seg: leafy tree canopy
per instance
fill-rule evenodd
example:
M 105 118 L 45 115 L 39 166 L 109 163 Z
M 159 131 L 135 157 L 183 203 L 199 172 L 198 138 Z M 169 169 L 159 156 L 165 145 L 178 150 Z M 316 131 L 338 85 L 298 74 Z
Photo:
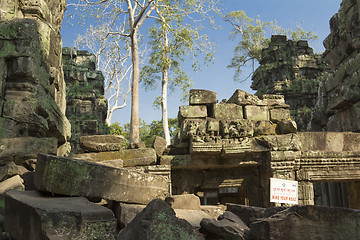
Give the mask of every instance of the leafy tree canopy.
M 160 120 L 154 120 L 149 124 L 147 124 L 144 120 L 140 120 L 140 140 L 145 143 L 146 147 L 151 147 L 152 144 L 156 136 L 159 136 L 164 137 L 164 134 L 162 126 L 162 121 Z M 110 125 L 110 134 L 117 135 L 122 135 L 127 139 L 129 139 L 130 124 L 128 123 L 121 125 L 121 123 L 117 121 L 116 122 Z M 177 123 L 178 122 L 177 118 L 169 118 L 169 127 L 171 138 L 173 139 L 176 135 L 179 130 Z M 127 144 L 126 142 L 125 145 Z
M 225 15 L 225 21 L 229 22 L 233 26 L 233 30 L 231 31 L 230 36 L 233 40 L 240 38 L 240 40 L 234 50 L 234 55 L 228 68 L 234 68 L 235 70 L 234 80 L 242 82 L 251 77 L 255 69 L 255 64 L 260 61 L 262 49 L 269 46 L 270 38 L 272 34 L 285 35 L 290 39 L 295 41 L 300 40 L 314 40 L 319 37 L 312 31 L 305 31 L 299 25 L 295 30 L 289 29 L 284 29 L 277 25 L 277 21 L 261 21 L 259 17 L 253 18 L 248 17 L 243 10 L 238 11 L 233 11 Z M 250 64 L 252 67 L 252 71 L 250 75 L 245 78 L 241 78 L 243 68 Z

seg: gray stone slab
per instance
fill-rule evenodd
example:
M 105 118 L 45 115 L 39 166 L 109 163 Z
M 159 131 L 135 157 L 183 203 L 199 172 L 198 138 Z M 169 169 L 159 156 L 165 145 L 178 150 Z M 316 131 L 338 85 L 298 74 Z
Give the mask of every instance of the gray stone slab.
M 217 102 L 217 94 L 214 92 L 208 90 L 196 89 L 191 89 L 190 92 L 189 101 L 190 105 L 198 105 L 205 104 L 203 105 L 212 104 L 216 104 Z
M 215 118 L 219 120 L 229 120 L 227 121 L 241 119 L 243 118 L 243 107 L 233 103 L 229 103 L 227 104 L 218 104 L 215 106 L 215 110 L 214 115 L 215 113 Z
M 72 196 L 98 197 L 104 199 L 122 202 L 146 204 L 156 198 L 163 198 L 168 192 L 168 179 L 164 177 L 152 174 L 145 173 L 141 173 L 124 169 L 116 168 L 89 162 L 67 158 L 49 155 L 39 154 L 37 164 L 35 175 L 35 186 L 38 190 L 67 195 Z
M 119 151 L 102 152 L 94 153 L 74 154 L 73 158 L 86 161 L 93 162 L 97 162 L 113 160 L 119 160 L 119 159 L 123 160 L 123 167 L 145 166 L 149 165 L 156 164 L 157 158 L 155 150 L 152 148 L 144 148 L 142 149 L 123 149 Z
M 86 199 L 81 197 L 52 197 L 44 195 L 36 191 L 9 191 L 5 196 L 5 231 L 9 233 L 15 240 L 37 240 L 41 239 L 82 240 L 89 239 L 108 240 L 115 239 L 116 233 L 116 220 L 111 210 L 90 202 Z
M 142 212 L 136 215 L 136 216 L 125 228 L 121 230 L 117 238 L 118 240 L 127 239 L 135 240 L 154 239 L 170 239 L 175 240 L 192 239 L 194 240 L 199 239 L 204 239 L 204 237 L 193 228 L 190 223 L 182 219 L 177 218 L 173 209 L 166 203 L 159 199 L 157 199 L 150 202 Z
M 267 218 L 260 219 L 250 225 L 250 228 L 252 239 L 257 240 L 267 240 L 274 239 L 281 240 L 290 239 L 294 240 L 307 239 L 324 239 L 328 240 L 343 239 L 359 239 L 360 234 L 360 230 L 359 226 L 360 222 L 360 212 L 352 209 L 331 207 L 313 206 L 307 205 L 309 206 L 294 206 L 286 210 L 278 212 Z
M 88 136 L 81 136 L 80 139 L 80 147 L 86 150 L 98 152 L 117 151 L 121 149 L 122 147 L 123 142 L 127 140 L 121 135 L 92 135 Z
M 15 157 L 27 155 L 35 155 L 41 153 L 56 154 L 57 150 L 57 146 L 58 142 L 56 138 L 46 138 L 24 137 L 19 137 L 15 138 L 0 138 L 0 159 L 4 159 L 10 157 Z
M 170 197 L 175 201 L 172 202 L 171 207 L 174 209 L 181 209 L 196 210 L 200 210 L 200 198 L 196 196 L 193 194 L 184 194 L 180 195 L 174 195 Z

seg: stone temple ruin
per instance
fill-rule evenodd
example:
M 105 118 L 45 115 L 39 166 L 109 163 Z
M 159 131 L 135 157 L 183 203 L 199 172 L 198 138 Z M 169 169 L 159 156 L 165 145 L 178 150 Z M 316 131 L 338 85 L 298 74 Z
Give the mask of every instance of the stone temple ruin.
M 315 105 L 317 100 L 318 91 L 317 90 L 325 72 L 325 64 L 320 55 L 313 53 L 313 49 L 309 47 L 307 41 L 297 41 L 287 40 L 286 36 L 273 35 L 268 48 L 263 49 L 259 68 L 257 68 L 252 78 L 252 89 L 257 90 L 256 95 L 269 94 L 277 94 L 284 95 L 286 103 L 290 105 L 291 114 L 297 123 L 299 131 L 306 130 L 311 118 L 311 112 Z
M 90 54 L 86 51 L 81 51 L 74 48 L 63 48 L 62 61 L 63 59 L 64 76 L 66 84 L 66 101 L 67 105 L 66 110 L 66 116 L 69 120 L 71 124 L 71 137 L 70 141 L 71 145 L 71 150 L 75 153 L 81 151 L 80 142 L 80 136 L 109 134 L 109 130 L 105 123 L 107 111 L 107 101 L 104 96 L 104 78 L 101 72 L 96 70 L 96 60 L 94 55 Z
M 355 208 L 359 208 L 357 186 L 359 179 L 357 175 L 360 169 L 359 146 L 360 134 L 349 132 L 297 132 L 295 122 L 290 119 L 289 105 L 285 105 L 284 98 L 280 95 L 264 95 L 260 98 L 237 89 L 230 99 L 217 104 L 216 93 L 203 90 L 190 90 L 190 105 L 180 107 L 179 114 L 179 123 L 181 127 L 179 142 L 170 152 L 178 153 L 174 155 L 161 156 L 162 162 L 171 162 L 172 170 L 173 194 L 193 193 L 200 196 L 204 204 L 235 203 L 253 206 L 270 207 L 269 185 L 270 177 L 291 180 L 299 181 L 299 205 L 314 205 L 315 201 L 313 183 L 339 181 L 348 181 L 349 191 L 347 196 L 336 196 L 345 198 L 341 206 Z M 326 204 L 325 199 L 335 196 L 328 196 L 324 194 L 320 196 L 319 205 Z
M 324 42 L 326 50 L 322 58 L 314 53 L 305 41 L 292 42 L 283 36 L 273 36 L 269 47 L 264 49 L 260 67 L 255 71 L 252 88 L 259 91 L 253 95 L 237 89 L 229 99 L 219 102 L 215 92 L 197 89 L 190 90 L 189 105 L 179 107 L 178 121 L 180 130 L 173 144 L 167 148 L 163 138 L 157 137 L 152 148 L 124 149 L 123 136 L 109 135 L 105 122 L 107 103 L 104 97 L 103 75 L 95 68 L 96 59 L 93 54 L 73 48 L 62 48 L 59 32 L 65 8 L 65 0 L 0 0 L 0 88 L 1 92 L 0 141 L 0 239 L 32 240 L 45 239 L 209 239 L 288 239 L 288 229 L 292 229 L 292 239 L 357 239 L 360 234 L 360 213 L 356 209 L 360 209 L 360 137 L 358 122 L 359 107 L 357 71 L 359 54 L 358 37 L 360 0 L 343 0 L 340 10 L 330 21 L 331 33 Z M 270 202 L 270 178 L 299 181 L 298 194 L 299 204 L 291 207 Z M 335 206 L 346 208 L 324 207 Z

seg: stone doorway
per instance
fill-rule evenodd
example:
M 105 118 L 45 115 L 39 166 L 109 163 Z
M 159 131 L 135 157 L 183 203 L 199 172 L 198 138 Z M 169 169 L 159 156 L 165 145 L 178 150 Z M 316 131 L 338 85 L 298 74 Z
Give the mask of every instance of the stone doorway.
M 318 183 L 314 183 L 314 204 L 316 205 L 323 206 L 344 207 L 349 207 L 348 190 L 348 184 L 345 182 L 316 182 Z

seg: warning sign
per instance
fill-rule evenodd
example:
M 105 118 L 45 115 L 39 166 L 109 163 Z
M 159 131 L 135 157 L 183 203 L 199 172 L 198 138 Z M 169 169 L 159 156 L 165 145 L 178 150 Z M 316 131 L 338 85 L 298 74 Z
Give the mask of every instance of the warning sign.
M 298 204 L 298 182 L 296 181 L 284 180 L 280 179 L 270 178 L 270 202 L 274 202 L 292 204 Z

